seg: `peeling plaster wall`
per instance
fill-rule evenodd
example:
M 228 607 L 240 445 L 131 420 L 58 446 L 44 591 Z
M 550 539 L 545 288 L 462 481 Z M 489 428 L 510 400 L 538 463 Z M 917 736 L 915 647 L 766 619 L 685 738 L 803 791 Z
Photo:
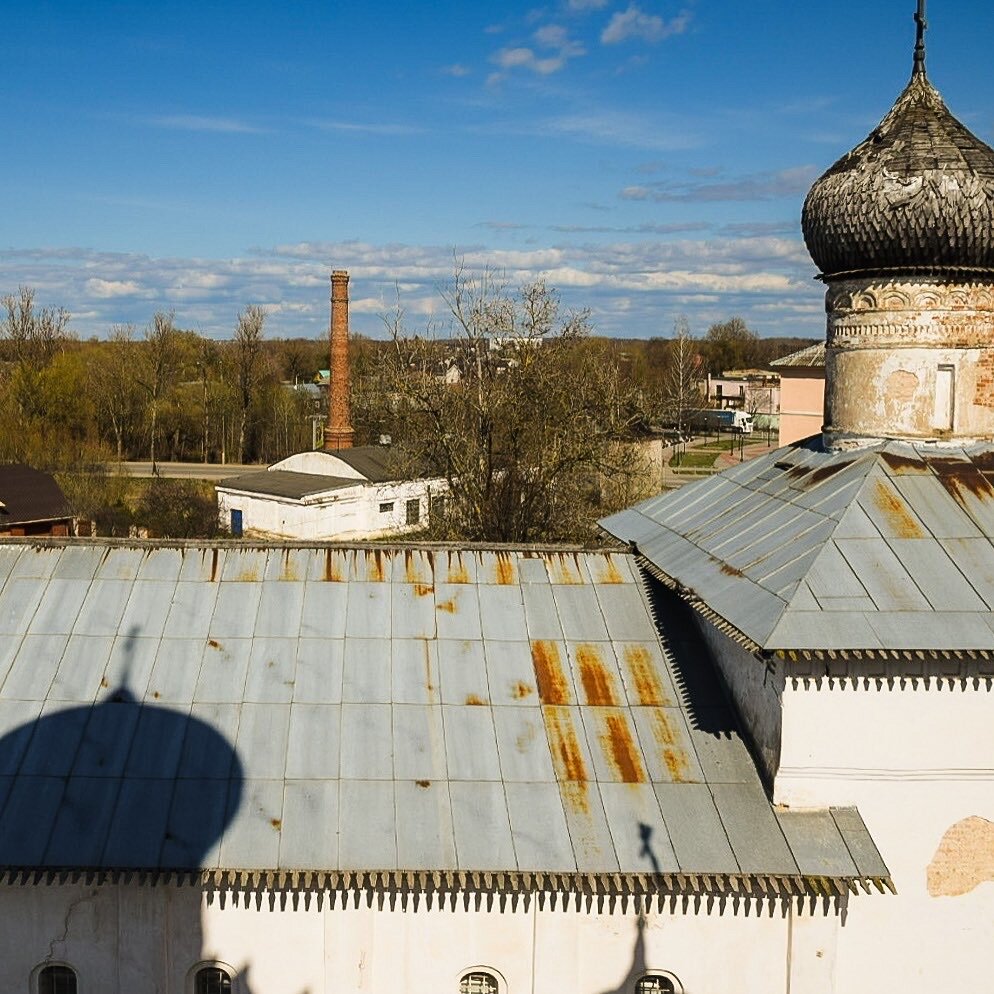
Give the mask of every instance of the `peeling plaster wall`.
M 835 967 L 837 990 L 978 991 L 990 988 L 990 949 L 994 947 L 994 704 L 994 690 L 984 681 L 911 680 L 787 680 L 783 695 L 783 743 L 773 801 L 796 808 L 856 804 L 891 873 L 899 894 L 853 900 L 840 935 Z
M 994 287 L 985 283 L 964 283 L 928 281 L 884 282 L 864 279 L 833 283 L 827 294 L 828 327 L 826 361 L 826 435 L 831 443 L 844 445 L 855 437 L 930 440 L 953 443 L 994 437 Z M 937 413 L 937 376 L 940 365 L 953 369 L 953 417 L 951 430 Z

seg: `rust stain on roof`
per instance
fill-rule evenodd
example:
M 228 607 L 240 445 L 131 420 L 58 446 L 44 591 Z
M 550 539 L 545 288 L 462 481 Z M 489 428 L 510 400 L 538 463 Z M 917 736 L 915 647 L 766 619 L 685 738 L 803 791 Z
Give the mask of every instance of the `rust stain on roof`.
M 413 585 L 416 596 L 422 597 L 430 595 L 434 593 L 434 588 L 432 584 L 419 582 Z
M 584 583 L 581 569 L 577 555 L 572 553 L 573 563 L 570 562 L 569 554 L 560 552 L 543 556 L 552 583 L 568 585 L 578 585 Z
M 595 582 L 602 584 L 621 584 L 625 582 L 624 578 L 615 564 L 612 554 L 608 553 L 602 556 L 588 557 L 588 562 L 592 562 L 595 573 Z
M 523 681 L 517 681 L 511 685 L 511 693 L 514 698 L 519 700 L 527 697 L 534 693 L 534 688 Z
M 434 703 L 436 695 L 436 685 L 433 678 L 431 663 L 431 657 L 430 648 L 428 640 L 423 640 L 425 678 L 425 684 L 429 700 L 429 702 Z
M 685 782 L 688 778 L 690 765 L 687 756 L 680 743 L 678 737 L 665 712 L 662 708 L 653 708 L 651 712 L 652 718 L 652 731 L 663 757 L 664 762 L 672 780 L 676 782 Z
M 416 558 L 412 550 L 405 550 L 405 575 L 407 582 L 419 587 L 427 588 L 430 593 L 433 589 L 434 575 L 433 564 L 431 558 Z
M 283 562 L 281 568 L 281 580 L 288 581 L 295 581 L 300 579 L 294 563 L 291 557 L 289 549 L 285 549 L 283 553 Z
M 923 460 L 885 451 L 880 456 L 895 475 L 918 475 L 927 474 L 928 470 Z
M 374 550 L 371 554 L 368 550 L 364 553 L 367 562 L 368 576 L 368 580 L 374 582 L 385 582 L 384 553 L 380 550 Z
M 447 555 L 448 560 L 447 565 L 447 582 L 451 583 L 466 584 L 471 582 L 467 569 L 463 561 L 463 554 L 460 552 L 448 552 Z
M 795 480 L 802 479 L 812 472 L 812 467 L 801 465 L 794 465 L 788 470 L 787 474 L 788 478 Z
M 723 562 L 720 566 L 720 572 L 725 575 L 735 577 L 744 577 L 744 572 L 728 563 Z
M 208 646 L 215 649 L 221 649 L 221 645 L 219 641 L 213 638 L 208 640 Z
M 330 582 L 342 582 L 342 573 L 331 549 L 325 549 L 324 580 Z
M 558 644 L 552 641 L 539 640 L 531 642 L 531 652 L 540 700 L 543 704 L 564 705 L 571 703 L 568 681 L 563 668 Z
M 452 614 L 456 613 L 456 606 L 455 599 L 450 599 L 436 603 L 436 610 Z
M 873 500 L 876 507 L 885 518 L 897 537 L 904 538 L 923 538 L 924 534 L 917 521 L 910 510 L 899 496 L 887 486 L 883 480 L 877 478 L 874 482 Z
M 671 706 L 672 702 L 668 698 L 648 648 L 640 645 L 627 645 L 623 650 L 624 661 L 631 678 L 640 706 Z
M 616 709 L 616 711 L 603 713 L 600 717 L 601 728 L 598 737 L 602 745 L 606 759 L 621 781 L 627 783 L 644 783 L 647 779 L 639 750 L 624 712 Z
M 517 582 L 516 568 L 514 562 L 509 553 L 505 552 L 497 552 L 496 577 L 497 584 L 504 585 L 510 585 Z
M 936 474 L 940 482 L 947 491 L 960 505 L 965 507 L 968 493 L 981 501 L 994 500 L 994 488 L 989 480 L 969 461 L 947 458 L 927 457 L 927 462 Z
M 606 667 L 601 655 L 600 647 L 594 644 L 582 643 L 576 647 L 577 661 L 587 704 L 595 706 L 616 706 L 620 703 L 617 698 L 615 683 L 613 676 Z
M 805 482 L 805 486 L 814 486 L 834 476 L 852 464 L 855 461 L 851 459 L 820 467 L 812 472 Z
M 568 708 L 550 707 L 543 707 L 543 716 L 552 759 L 557 779 L 561 783 L 586 783 L 589 778 L 587 769 L 571 713 Z M 585 793 L 574 797 L 579 810 L 587 811 L 590 807 Z
M 465 704 L 468 706 L 487 706 L 487 701 L 475 694 L 468 694 L 465 700 Z

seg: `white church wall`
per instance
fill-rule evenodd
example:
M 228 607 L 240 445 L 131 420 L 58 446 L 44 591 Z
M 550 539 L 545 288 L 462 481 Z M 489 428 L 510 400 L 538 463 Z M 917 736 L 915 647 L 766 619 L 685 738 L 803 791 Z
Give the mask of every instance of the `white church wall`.
M 780 761 L 781 735 L 781 696 L 783 689 L 783 677 L 781 671 L 768 668 L 749 651 L 729 638 L 694 612 L 694 621 L 708 647 L 747 733 L 752 741 L 754 755 L 761 765 L 760 772 L 768 782 L 772 783 Z
M 684 994 L 724 994 L 738 990 L 814 994 L 858 989 L 832 986 L 832 948 L 840 921 L 834 913 L 788 914 L 781 908 L 746 911 L 740 902 L 708 902 L 649 913 L 642 928 L 635 912 L 539 910 L 534 901 L 528 909 L 484 909 L 406 910 L 363 900 L 358 908 L 300 903 L 297 909 L 263 893 L 261 901 L 208 901 L 195 887 L 129 884 L 96 886 L 27 884 L 0 887 L 0 990 L 26 992 L 32 971 L 46 959 L 71 965 L 78 972 L 81 992 L 191 994 L 192 971 L 198 963 L 221 963 L 235 972 L 235 994 L 338 994 L 342 992 L 458 994 L 459 978 L 471 969 L 485 969 L 499 977 L 502 994 L 568 990 L 573 994 L 633 994 L 637 979 L 648 971 L 674 976 Z
M 898 895 L 864 897 L 851 901 L 846 926 L 839 932 L 837 990 L 980 991 L 990 987 L 990 957 L 980 951 L 994 948 L 994 734 L 991 723 L 992 692 L 983 681 L 974 682 L 872 681 L 821 681 L 790 681 L 784 691 L 784 740 L 774 802 L 797 807 L 856 805 L 892 875 Z

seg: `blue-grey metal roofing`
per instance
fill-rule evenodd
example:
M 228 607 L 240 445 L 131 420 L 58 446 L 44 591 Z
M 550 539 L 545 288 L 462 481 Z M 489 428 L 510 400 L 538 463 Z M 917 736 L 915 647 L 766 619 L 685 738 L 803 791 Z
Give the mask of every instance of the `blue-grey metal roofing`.
M 634 544 L 649 563 L 758 646 L 770 650 L 994 650 L 994 450 L 989 446 L 942 450 L 892 442 L 853 452 L 822 452 L 819 441 L 807 439 L 614 515 L 600 524 L 615 537 Z
M 530 871 L 587 874 L 645 873 L 881 877 L 887 874 L 856 811 L 774 812 L 717 684 L 696 702 L 659 635 L 633 559 L 624 553 L 132 545 L 0 544 L 0 867 L 181 869 Z M 696 658 L 695 673 L 712 672 Z

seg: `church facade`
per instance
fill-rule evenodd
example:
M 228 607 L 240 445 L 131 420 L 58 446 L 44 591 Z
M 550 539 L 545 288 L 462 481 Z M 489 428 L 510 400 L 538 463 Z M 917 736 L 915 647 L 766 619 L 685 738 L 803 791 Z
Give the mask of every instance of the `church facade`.
M 994 658 L 994 293 L 994 153 L 951 116 L 925 74 L 923 3 L 912 80 L 880 127 L 817 181 L 804 207 L 804 236 L 829 288 L 824 432 L 606 519 L 601 526 L 622 544 L 611 550 L 16 541 L 0 546 L 0 988 L 47 994 L 145 989 L 171 994 L 368 992 L 718 994 L 742 988 L 796 994 L 987 989 L 994 913 L 994 784 L 991 771 Z

